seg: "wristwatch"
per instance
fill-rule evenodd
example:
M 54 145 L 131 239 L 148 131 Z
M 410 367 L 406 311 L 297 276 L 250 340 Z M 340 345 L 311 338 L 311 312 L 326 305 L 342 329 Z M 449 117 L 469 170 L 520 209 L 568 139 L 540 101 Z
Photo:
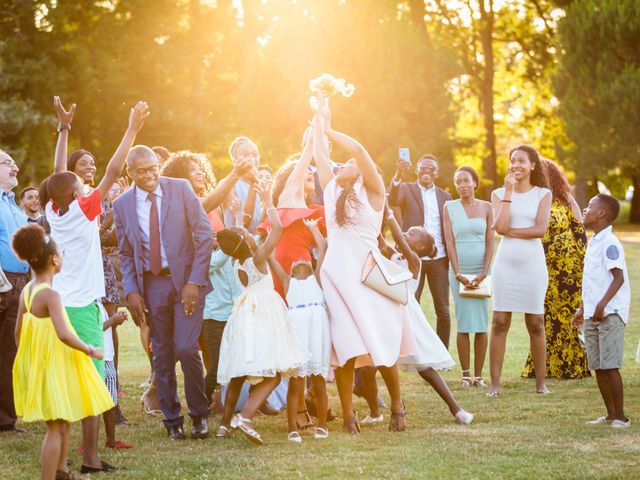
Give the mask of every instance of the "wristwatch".
M 71 126 L 72 125 L 60 122 L 59 122 L 57 127 L 57 131 L 59 134 L 62 130 L 66 130 L 70 131 L 71 130 Z

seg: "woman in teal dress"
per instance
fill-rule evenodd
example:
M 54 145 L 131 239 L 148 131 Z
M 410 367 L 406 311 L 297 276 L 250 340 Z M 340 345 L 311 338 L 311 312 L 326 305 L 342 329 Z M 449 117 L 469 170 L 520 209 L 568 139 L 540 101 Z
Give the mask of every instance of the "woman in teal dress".
M 443 221 L 446 245 L 450 262 L 449 279 L 454 300 L 457 325 L 457 348 L 462 371 L 462 387 L 473 386 L 486 387 L 482 374 L 487 349 L 488 309 L 488 298 L 461 297 L 459 293 L 460 283 L 471 288 L 477 287 L 488 275 L 493 253 L 493 217 L 491 203 L 476 199 L 474 194 L 479 184 L 478 174 L 472 167 L 464 166 L 457 169 L 454 175 L 454 183 L 460 198 L 446 202 L 443 214 Z M 470 334 L 474 334 L 474 379 L 470 374 Z

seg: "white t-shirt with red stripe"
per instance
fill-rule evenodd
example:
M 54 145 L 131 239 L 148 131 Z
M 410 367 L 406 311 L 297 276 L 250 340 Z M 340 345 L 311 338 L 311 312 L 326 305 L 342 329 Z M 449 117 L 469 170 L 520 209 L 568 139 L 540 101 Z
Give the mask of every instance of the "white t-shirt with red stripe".
M 51 235 L 63 256 L 63 263 L 61 272 L 54 276 L 53 287 L 61 296 L 64 305 L 68 307 L 84 307 L 96 300 L 105 296 L 104 272 L 103 267 L 99 228 L 99 217 L 102 213 L 101 198 L 97 189 L 87 195 L 79 197 L 69 205 L 68 211 L 60 216 L 57 206 L 50 201 L 46 206 L 46 217 L 51 229 Z

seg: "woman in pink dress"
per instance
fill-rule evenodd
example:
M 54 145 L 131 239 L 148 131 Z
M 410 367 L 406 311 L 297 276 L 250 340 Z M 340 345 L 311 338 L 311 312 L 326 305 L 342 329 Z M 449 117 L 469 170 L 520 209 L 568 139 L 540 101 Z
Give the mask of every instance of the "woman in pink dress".
M 335 373 L 338 390 L 343 411 L 344 432 L 359 433 L 359 424 L 352 403 L 354 368 L 370 365 L 378 367 L 390 393 L 392 418 L 389 429 L 393 431 L 405 430 L 404 407 L 402 403 L 398 370 L 395 364 L 400 357 L 416 354 L 417 349 L 413 336 L 407 307 L 391 300 L 361 283 L 361 273 L 366 259 L 371 249 L 378 249 L 377 238 L 381 227 L 385 197 L 384 184 L 375 164 L 363 146 L 349 136 L 333 131 L 327 101 L 314 120 L 314 153 L 320 182 L 324 190 L 325 215 L 327 227 L 328 250 L 321 270 L 321 278 L 330 319 L 331 338 L 334 349 L 332 363 L 336 368 Z M 345 164 L 334 174 L 329 163 L 325 135 L 336 145 L 343 147 L 354 158 Z

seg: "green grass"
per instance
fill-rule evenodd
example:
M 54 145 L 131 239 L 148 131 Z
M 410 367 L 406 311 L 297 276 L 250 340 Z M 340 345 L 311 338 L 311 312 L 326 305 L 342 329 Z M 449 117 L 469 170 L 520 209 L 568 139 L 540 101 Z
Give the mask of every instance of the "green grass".
M 155 479 L 290 478 L 493 478 L 497 479 L 566 478 L 640 478 L 640 367 L 634 360 L 640 334 L 640 232 L 628 225 L 617 228 L 624 243 L 632 285 L 631 320 L 626 332 L 623 376 L 625 383 L 626 412 L 635 424 L 627 431 L 615 431 L 607 427 L 586 427 L 583 422 L 603 414 L 603 406 L 594 379 L 548 382 L 554 394 L 543 397 L 535 394 L 533 381 L 519 378 L 529 343 L 522 318 L 516 315 L 509 338 L 504 373 L 504 388 L 500 398 L 489 399 L 478 389 L 464 390 L 458 386 L 459 366 L 444 375 L 460 404 L 477 416 L 471 427 L 456 426 L 443 403 L 415 374 L 402 373 L 403 394 L 409 412 L 407 433 L 387 433 L 386 425 L 363 429 L 363 433 L 353 437 L 342 434 L 340 421 L 330 424 L 330 438 L 324 442 L 305 437 L 302 446 L 286 442 L 286 422 L 284 416 L 256 418 L 256 427 L 267 443 L 258 449 L 238 434 L 227 440 L 169 442 L 159 420 L 140 413 L 138 386 L 149 373 L 139 345 L 136 329 L 130 321 L 121 330 L 121 377 L 127 395 L 121 405 L 132 426 L 119 428 L 118 437 L 137 446 L 133 450 L 117 452 L 101 450 L 104 459 L 126 469 L 115 475 L 95 475 L 91 478 Z M 0 435 L 0 469 L 3 479 L 32 479 L 38 476 L 40 446 L 44 432 L 43 424 L 26 425 L 27 435 Z M 340 411 L 335 385 L 330 385 L 330 403 L 335 411 Z M 75 425 L 72 437 L 73 451 L 80 443 L 80 428 Z M 365 403 L 358 399 L 356 406 L 361 418 L 367 414 Z M 430 303 L 425 301 L 424 306 L 430 320 L 434 318 Z M 80 457 L 72 452 L 73 468 L 79 468 Z

